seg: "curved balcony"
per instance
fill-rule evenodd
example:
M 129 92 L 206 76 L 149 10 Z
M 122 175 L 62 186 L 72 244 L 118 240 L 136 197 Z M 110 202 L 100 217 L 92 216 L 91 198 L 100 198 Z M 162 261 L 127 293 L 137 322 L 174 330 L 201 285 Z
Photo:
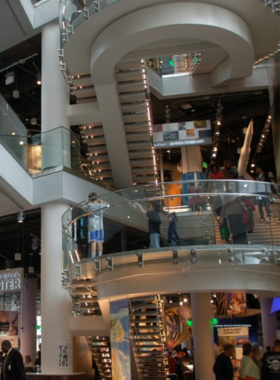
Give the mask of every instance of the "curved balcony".
M 154 291 L 160 292 L 162 286 L 167 285 L 162 281 L 167 274 L 175 277 L 183 274 L 196 273 L 196 285 L 193 281 L 191 286 L 198 289 L 206 276 L 208 289 L 224 289 L 226 283 L 217 280 L 216 272 L 228 281 L 234 272 L 243 271 L 244 277 L 233 284 L 228 283 L 229 288 L 253 289 L 277 291 L 277 289 L 271 289 L 266 281 L 248 280 L 247 271 L 257 276 L 261 273 L 279 276 L 280 252 L 279 221 L 280 203 L 273 196 L 274 187 L 271 183 L 237 180 L 203 180 L 166 183 L 157 187 L 153 186 L 136 187 L 100 195 L 96 202 L 84 201 L 68 210 L 62 217 L 63 233 L 63 276 L 62 285 L 78 298 L 80 288 L 83 295 L 92 295 L 95 301 L 84 306 L 85 312 L 94 314 L 98 287 L 98 297 L 118 296 L 123 291 L 134 293 L 149 292 L 149 288 L 143 279 L 147 276 L 153 276 Z M 149 248 L 148 219 L 146 213 L 153 201 L 159 204 L 160 230 L 161 235 L 160 248 Z M 103 254 L 90 252 L 93 248 L 88 242 L 88 234 L 90 219 L 95 218 L 98 224 L 103 215 L 104 233 Z M 119 289 L 111 286 L 117 281 L 125 281 L 131 279 L 142 281 L 141 289 Z M 171 247 L 168 232 L 170 226 L 170 214 L 176 212 L 178 239 Z M 252 209 L 248 223 L 244 225 L 243 208 Z M 259 207 L 263 212 L 266 219 L 260 220 Z M 158 276 L 162 277 L 158 283 L 154 280 Z M 88 205 L 94 204 L 94 211 Z M 102 229 L 100 223 L 97 228 Z

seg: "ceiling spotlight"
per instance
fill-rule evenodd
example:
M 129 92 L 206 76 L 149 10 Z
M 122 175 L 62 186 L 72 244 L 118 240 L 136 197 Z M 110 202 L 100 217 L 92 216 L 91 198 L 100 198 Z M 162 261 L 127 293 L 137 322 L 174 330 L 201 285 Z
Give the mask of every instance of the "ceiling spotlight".
M 41 78 L 41 74 L 39 72 L 37 75 L 37 84 L 40 85 L 42 84 Z
M 21 209 L 18 211 L 17 218 L 18 223 L 23 223 L 23 222 L 25 218 L 24 210 L 22 209 Z

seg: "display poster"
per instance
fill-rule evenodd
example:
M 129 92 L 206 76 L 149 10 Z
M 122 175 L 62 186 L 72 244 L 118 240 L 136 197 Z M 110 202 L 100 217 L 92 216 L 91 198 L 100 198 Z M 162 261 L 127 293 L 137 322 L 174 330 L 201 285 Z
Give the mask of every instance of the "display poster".
M 129 307 L 128 300 L 127 299 L 123 300 L 115 301 L 110 303 L 110 322 L 111 344 L 112 375 L 112 380 L 122 379 L 123 380 L 130 380 L 130 353 L 129 324 Z
M 72 342 L 58 342 L 58 368 L 71 368 L 72 366 L 73 347 Z
M 199 145 L 212 145 L 212 140 L 211 125 L 210 120 L 199 120 L 197 121 L 190 121 L 186 122 L 174 123 L 158 124 L 153 126 L 153 145 L 155 148 L 174 147 L 178 146 Z
M 18 311 L 0 311 L 0 336 L 18 336 Z
M 248 327 L 224 327 L 222 328 L 218 328 L 218 334 L 219 346 L 220 352 L 222 352 L 225 345 L 226 344 L 233 344 L 235 347 L 235 352 L 233 356 L 233 359 L 241 359 L 242 357 L 242 348 L 243 344 L 248 343 L 249 343 L 249 338 Z
M 0 293 L 4 293 L 17 292 L 21 291 L 23 286 L 23 268 L 14 268 L 16 269 L 2 270 L 0 272 Z
M 0 347 L 2 343 L 5 339 L 6 340 L 10 341 L 12 348 L 19 348 L 19 337 L 17 336 L 5 336 L 1 335 L 0 338 Z

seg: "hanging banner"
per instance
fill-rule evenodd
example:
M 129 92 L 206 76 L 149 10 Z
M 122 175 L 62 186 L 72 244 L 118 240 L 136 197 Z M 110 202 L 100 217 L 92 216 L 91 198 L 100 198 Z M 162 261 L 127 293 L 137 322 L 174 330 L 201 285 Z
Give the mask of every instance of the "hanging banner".
M 215 316 L 219 316 L 227 314 L 230 315 L 234 315 L 246 313 L 247 309 L 246 293 L 216 293 L 215 296 L 212 301 L 213 313 Z
M 130 380 L 131 376 L 130 371 L 130 348 L 129 329 L 130 325 L 129 318 L 129 308 L 128 299 L 116 301 L 110 303 L 110 323 L 111 345 L 112 374 L 112 380 Z
M 212 145 L 212 140 L 211 125 L 210 120 L 202 120 L 198 121 L 194 121 L 175 123 L 158 124 L 153 126 L 153 145 L 155 148 L 174 147 L 178 146 L 201 145 Z
M 247 309 L 246 294 L 244 293 L 227 293 L 227 306 L 228 304 L 227 314 L 231 315 L 232 314 L 241 314 L 246 313 Z
M 0 273 L 0 293 L 4 293 L 17 292 L 21 291 L 23 286 L 23 268 L 18 268 L 14 269 L 6 270 L 1 270 Z

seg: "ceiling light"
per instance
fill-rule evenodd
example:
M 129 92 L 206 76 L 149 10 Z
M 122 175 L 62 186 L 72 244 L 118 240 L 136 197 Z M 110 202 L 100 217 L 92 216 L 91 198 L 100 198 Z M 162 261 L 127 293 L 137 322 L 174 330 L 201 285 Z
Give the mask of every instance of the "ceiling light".
M 14 256 L 14 260 L 17 261 L 21 261 L 21 253 L 15 253 Z
M 31 117 L 31 125 L 37 125 L 37 120 L 34 116 L 32 119 Z
M 32 273 L 30 274 L 34 273 L 34 267 L 33 266 L 29 266 L 28 269 L 28 273 Z
M 18 90 L 14 90 L 13 93 L 13 98 L 17 99 L 18 98 L 20 97 L 20 92 Z
M 22 223 L 24 221 L 25 217 L 24 210 L 22 209 L 21 208 L 18 212 L 17 219 L 18 223 Z
M 13 135 L 16 135 L 16 133 L 14 132 L 10 133 Z

